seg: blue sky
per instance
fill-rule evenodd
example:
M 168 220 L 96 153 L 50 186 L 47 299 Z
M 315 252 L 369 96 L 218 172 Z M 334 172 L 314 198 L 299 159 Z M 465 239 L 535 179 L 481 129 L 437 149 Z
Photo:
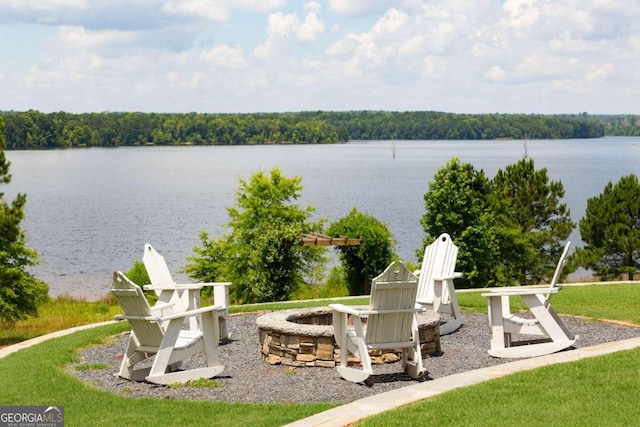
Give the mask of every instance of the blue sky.
M 82 112 L 117 111 L 217 113 L 322 110 L 379 110 L 402 111 L 429 110 L 462 113 L 640 113 L 640 0 L 312 0 L 0 0 L 0 110 L 26 110 Z

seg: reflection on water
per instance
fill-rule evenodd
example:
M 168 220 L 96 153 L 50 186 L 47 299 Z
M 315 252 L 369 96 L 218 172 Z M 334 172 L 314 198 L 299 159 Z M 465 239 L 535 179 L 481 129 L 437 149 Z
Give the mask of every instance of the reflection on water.
M 338 145 L 206 147 L 126 147 L 114 149 L 99 148 L 49 151 L 7 151 L 14 181 L 2 190 L 12 199 L 18 191 L 28 195 L 24 226 L 27 231 L 28 245 L 39 252 L 41 263 L 33 272 L 49 283 L 52 295 L 65 293 L 94 299 L 107 293 L 112 270 L 128 270 L 136 259 L 141 259 L 145 242 L 151 243 L 164 255 L 173 272 L 183 268 L 198 241 L 198 231 L 207 230 L 214 236 L 225 232 L 221 225 L 227 222 L 226 206 L 233 206 L 239 178 L 247 178 L 256 171 L 278 167 L 288 176 L 302 176 L 303 188 L 300 204 L 316 206 L 316 215 L 333 221 L 345 216 L 353 206 L 387 223 L 398 242 L 397 253 L 406 261 L 416 261 L 415 252 L 424 236 L 419 220 L 424 211 L 423 197 L 436 171 L 455 155 L 492 177 L 498 169 L 518 161 L 525 153 L 523 141 L 357 141 Z M 527 141 L 527 155 L 535 160 L 537 168 L 548 167 L 550 179 L 563 181 L 566 199 L 576 223 L 584 214 L 587 198 L 600 194 L 607 182 L 638 171 L 640 160 L 640 138 L 605 138 L 589 140 Z M 576 230 L 570 238 L 580 246 L 579 234 Z

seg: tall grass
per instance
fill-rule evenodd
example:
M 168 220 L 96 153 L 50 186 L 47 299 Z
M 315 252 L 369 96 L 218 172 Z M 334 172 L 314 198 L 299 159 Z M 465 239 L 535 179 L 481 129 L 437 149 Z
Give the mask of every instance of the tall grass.
M 62 330 L 78 326 L 112 320 L 116 314 L 121 313 L 119 309 L 109 297 L 98 301 L 91 302 L 80 299 L 75 299 L 67 295 L 63 295 L 52 299 L 38 307 L 39 316 L 16 322 L 12 327 L 5 326 L 0 331 L 0 347 L 10 345 L 55 331 Z
M 19 322 L 11 326 L 6 326 L 0 329 L 0 348 L 53 332 L 83 325 L 113 320 L 115 315 L 121 313 L 121 310 L 113 298 L 106 297 L 98 301 L 87 301 L 80 299 L 75 299 L 67 295 L 63 295 L 49 300 L 38 308 L 39 315 Z M 326 305 L 333 302 L 346 302 L 353 305 L 368 305 L 368 297 L 348 298 L 299 301 L 254 304 L 230 307 L 230 313 L 240 313 L 279 310 L 291 308 L 300 308 Z M 209 304 L 213 301 L 205 299 L 204 303 Z

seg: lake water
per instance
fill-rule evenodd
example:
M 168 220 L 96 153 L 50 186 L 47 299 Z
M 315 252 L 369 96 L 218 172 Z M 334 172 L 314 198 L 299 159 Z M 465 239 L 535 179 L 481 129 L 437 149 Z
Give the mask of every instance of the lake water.
M 343 217 L 354 207 L 386 223 L 398 242 L 397 253 L 406 261 L 416 261 L 415 252 L 424 236 L 419 220 L 425 211 L 423 197 L 434 174 L 454 156 L 483 170 L 491 179 L 497 170 L 518 161 L 525 154 L 524 141 L 356 141 L 335 145 L 308 145 L 153 147 L 98 148 L 48 151 L 7 151 L 6 156 L 11 162 L 12 183 L 0 189 L 12 200 L 17 192 L 28 194 L 24 226 L 27 232 L 28 246 L 38 251 L 41 263 L 31 271 L 49 284 L 52 297 L 63 293 L 93 299 L 107 294 L 113 270 L 128 270 L 143 254 L 143 244 L 150 243 L 163 255 L 174 272 L 184 267 L 202 229 L 218 236 L 227 232 L 220 226 L 228 221 L 225 206 L 233 206 L 239 178 L 248 178 L 257 171 L 279 167 L 288 177 L 301 176 L 304 187 L 300 204 L 315 206 L 317 216 L 333 221 Z M 576 224 L 584 214 L 587 199 L 599 195 L 606 184 L 628 174 L 640 172 L 640 138 L 604 138 L 585 140 L 535 140 L 527 142 L 527 152 L 538 168 L 547 167 L 550 180 L 561 180 L 566 192 L 565 200 Z M 580 246 L 580 236 L 576 229 L 570 239 Z

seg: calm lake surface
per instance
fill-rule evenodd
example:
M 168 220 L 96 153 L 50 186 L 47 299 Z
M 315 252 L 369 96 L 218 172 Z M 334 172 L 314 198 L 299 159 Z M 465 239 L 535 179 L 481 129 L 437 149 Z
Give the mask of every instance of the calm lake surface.
M 178 271 L 185 266 L 194 246 L 199 243 L 198 233 L 204 229 L 212 235 L 227 234 L 221 225 L 229 221 L 225 207 L 234 205 L 239 178 L 248 179 L 253 173 L 279 167 L 288 177 L 301 176 L 304 187 L 300 204 L 315 206 L 317 216 L 333 221 L 345 216 L 354 206 L 386 223 L 398 242 L 397 252 L 405 261 L 417 261 L 415 252 L 424 236 L 419 220 L 425 211 L 423 197 L 434 174 L 454 156 L 483 170 L 491 179 L 498 170 L 521 159 L 525 155 L 524 141 L 356 141 L 335 145 L 310 145 L 151 147 L 98 148 L 48 151 L 7 151 L 6 156 L 11 163 L 12 183 L 0 189 L 12 200 L 18 192 L 27 193 L 26 218 L 22 225 L 27 231 L 28 246 L 38 251 L 41 263 L 31 271 L 49 284 L 51 296 L 63 294 L 94 299 L 107 294 L 113 270 L 127 271 L 143 254 L 143 244 L 150 243 L 164 256 L 177 279 L 186 280 Z M 566 191 L 565 200 L 576 224 L 584 214 L 587 199 L 599 195 L 609 181 L 616 182 L 621 176 L 640 173 L 640 138 L 606 138 L 585 140 L 533 140 L 527 142 L 527 155 L 535 160 L 536 169 L 547 168 L 550 179 L 562 182 Z M 577 228 L 570 238 L 577 245 L 582 245 Z

